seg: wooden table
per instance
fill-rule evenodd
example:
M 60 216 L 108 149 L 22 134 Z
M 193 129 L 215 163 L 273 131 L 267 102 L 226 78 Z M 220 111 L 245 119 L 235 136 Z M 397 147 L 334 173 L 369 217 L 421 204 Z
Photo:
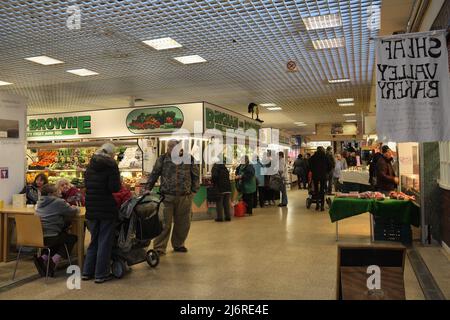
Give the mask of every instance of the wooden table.
M 0 261 L 6 262 L 10 261 L 9 257 L 10 251 L 9 253 L 11 239 L 10 238 L 10 230 L 9 226 L 8 219 L 13 219 L 17 215 L 35 215 L 35 209 L 27 207 L 19 208 L 15 208 L 11 206 L 5 206 L 0 209 L 0 216 L 2 234 L 0 240 L 1 248 L 1 252 Z M 85 230 L 84 226 L 85 218 L 85 209 L 83 206 L 80 210 L 80 214 L 74 217 L 72 221 L 72 225 L 71 229 L 73 234 L 77 235 L 78 239 L 75 249 L 77 253 L 77 259 L 78 265 L 82 270 L 84 259 L 84 250 Z

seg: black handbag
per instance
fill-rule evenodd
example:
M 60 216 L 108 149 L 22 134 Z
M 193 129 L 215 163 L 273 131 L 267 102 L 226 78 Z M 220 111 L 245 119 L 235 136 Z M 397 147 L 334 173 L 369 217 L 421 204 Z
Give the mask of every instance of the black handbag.
M 210 202 L 216 202 L 218 199 L 220 195 L 220 193 L 217 187 L 215 186 L 211 186 L 207 188 L 207 201 Z

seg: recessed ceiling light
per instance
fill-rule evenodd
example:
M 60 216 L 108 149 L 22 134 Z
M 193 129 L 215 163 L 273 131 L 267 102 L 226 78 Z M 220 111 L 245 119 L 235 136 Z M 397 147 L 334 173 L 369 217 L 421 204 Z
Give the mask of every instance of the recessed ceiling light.
M 264 104 L 260 104 L 260 106 L 265 107 L 276 107 L 276 104 L 274 103 L 262 103 Z
M 65 62 L 46 56 L 38 56 L 34 57 L 26 58 L 24 59 L 30 61 L 40 64 L 45 65 L 51 65 L 64 63 Z
M 174 59 L 184 64 L 190 64 L 206 62 L 207 60 L 198 55 L 191 55 L 189 56 L 185 56 L 175 57 Z
M 347 120 L 344 122 L 351 123 L 357 122 L 357 120 Z
M 348 114 L 343 114 L 344 117 L 347 117 L 356 116 L 356 113 L 346 113 Z
M 352 103 L 339 103 L 339 106 L 344 107 L 353 106 L 356 104 Z
M 323 49 L 328 49 L 335 48 L 344 47 L 345 43 L 345 38 L 341 37 L 341 38 L 324 39 L 316 40 L 312 41 L 314 48 L 314 49 L 318 50 Z
M 305 25 L 307 30 L 313 30 L 326 28 L 330 28 L 342 26 L 342 22 L 341 18 L 339 14 L 332 14 L 328 15 L 324 15 L 305 18 L 303 18 L 303 21 Z
M 0 86 L 12 85 L 13 83 L 6 82 L 4 81 L 0 81 Z
M 169 37 L 164 37 L 166 38 L 162 38 L 150 40 L 141 41 L 144 43 L 152 47 L 157 50 L 164 50 L 168 49 L 179 48 L 183 46 L 173 39 Z
M 77 69 L 69 70 L 65 71 L 79 76 L 87 76 L 98 75 L 98 73 L 87 69 L 81 68 L 83 69 Z
M 328 81 L 330 84 L 341 83 L 350 82 L 350 79 L 346 78 L 341 78 L 343 79 L 328 79 Z
M 282 110 L 282 108 L 280 107 L 270 107 L 266 109 L 272 111 Z
M 338 104 L 339 103 L 354 102 L 354 98 L 340 98 L 342 99 L 337 99 Z

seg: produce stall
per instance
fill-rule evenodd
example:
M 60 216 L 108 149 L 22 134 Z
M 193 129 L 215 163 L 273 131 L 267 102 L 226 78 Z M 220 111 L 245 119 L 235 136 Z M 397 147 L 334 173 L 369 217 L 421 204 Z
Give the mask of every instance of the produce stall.
M 216 129 L 220 131 L 255 129 L 256 135 L 250 139 L 257 141 L 260 124 L 254 120 L 220 107 L 205 102 L 178 104 L 77 112 L 73 113 L 49 114 L 28 116 L 27 122 L 28 150 L 27 154 L 28 162 L 27 182 L 32 182 L 38 173 L 44 172 L 52 183 L 63 176 L 80 188 L 84 187 L 84 172 L 92 156 L 97 148 L 107 141 L 113 142 L 117 148 L 117 159 L 123 182 L 134 194 L 139 194 L 147 180 L 159 155 L 164 154 L 169 139 L 189 140 L 190 152 L 201 165 L 201 186 L 192 203 L 193 219 L 212 218 L 208 210 L 206 187 L 211 168 L 203 160 L 203 151 L 211 142 L 211 136 L 204 136 L 206 129 Z M 242 144 L 236 139 L 226 147 L 241 150 Z M 239 152 L 236 150 L 230 169 L 238 163 Z M 247 137 L 243 146 L 248 148 L 250 138 Z

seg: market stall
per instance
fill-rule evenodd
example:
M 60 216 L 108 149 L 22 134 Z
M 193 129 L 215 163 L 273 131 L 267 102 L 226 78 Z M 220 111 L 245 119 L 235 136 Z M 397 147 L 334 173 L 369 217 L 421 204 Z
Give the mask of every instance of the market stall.
M 207 202 L 207 186 L 211 167 L 203 160 L 203 152 L 211 142 L 211 137 L 204 134 L 209 129 L 216 129 L 220 131 L 255 129 L 256 135 L 252 138 L 257 142 L 259 123 L 253 120 L 223 108 L 204 102 L 179 104 L 68 113 L 39 115 L 28 116 L 28 161 L 27 182 L 32 182 L 36 174 L 44 172 L 52 183 L 61 178 L 66 178 L 82 190 L 84 186 L 83 176 L 90 159 L 95 151 L 105 140 L 113 142 L 117 148 L 118 164 L 124 184 L 134 193 L 138 194 L 144 186 L 158 156 L 165 153 L 168 140 L 174 138 L 178 140 L 189 141 L 190 152 L 199 164 L 201 169 L 201 186 L 192 203 L 193 219 L 209 218 Z M 237 165 L 240 150 L 235 150 L 230 168 Z M 226 145 L 227 148 L 238 149 L 239 140 L 236 138 Z M 247 137 L 244 147 L 250 144 Z
M 367 167 L 352 167 L 348 169 L 341 171 L 341 176 L 340 181 L 343 185 L 342 187 L 344 192 L 359 192 L 370 191 L 372 188 L 369 182 L 369 171 Z

